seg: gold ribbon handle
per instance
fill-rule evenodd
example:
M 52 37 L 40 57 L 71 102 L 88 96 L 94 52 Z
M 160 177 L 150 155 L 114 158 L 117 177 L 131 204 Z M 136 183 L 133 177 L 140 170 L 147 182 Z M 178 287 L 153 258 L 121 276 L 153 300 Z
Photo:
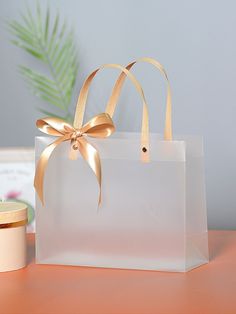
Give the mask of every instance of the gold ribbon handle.
M 167 74 L 163 66 L 156 60 L 152 58 L 147 57 L 143 57 L 143 58 L 138 59 L 130 63 L 126 66 L 126 69 L 129 70 L 138 62 L 145 62 L 149 63 L 153 65 L 159 70 L 166 80 L 167 82 L 167 90 L 166 107 L 165 120 L 164 139 L 167 140 L 172 140 L 172 119 L 171 115 L 172 113 L 171 90 L 170 85 Z M 126 75 L 122 72 L 116 82 L 112 91 L 112 93 L 109 99 L 107 104 L 106 111 L 112 118 L 119 98 L 120 92 L 124 82 Z M 148 125 L 148 116 L 147 118 L 143 117 L 143 124 Z M 147 128 L 148 127 L 144 126 L 143 125 L 142 130 L 146 130 Z
M 91 85 L 93 79 L 97 73 L 101 70 L 105 68 L 115 68 L 120 70 L 122 75 L 122 80 L 127 76 L 131 80 L 142 99 L 143 107 L 142 121 L 141 144 L 141 159 L 145 162 L 149 161 L 149 141 L 148 108 L 147 103 L 144 94 L 143 90 L 140 84 L 132 73 L 126 68 L 118 64 L 105 64 L 92 72 L 85 80 L 80 92 L 77 103 L 75 117 L 73 126 L 77 129 L 81 128 L 83 121 L 85 109 L 86 104 L 90 85 Z M 122 85 L 118 84 L 120 85 L 115 85 L 110 100 L 114 110 L 116 105 Z M 113 109 L 112 116 L 114 112 Z

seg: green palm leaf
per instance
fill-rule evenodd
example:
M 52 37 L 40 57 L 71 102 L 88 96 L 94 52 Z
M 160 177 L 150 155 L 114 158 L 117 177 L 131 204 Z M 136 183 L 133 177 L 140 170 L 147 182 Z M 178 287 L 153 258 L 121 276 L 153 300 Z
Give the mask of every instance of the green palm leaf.
M 21 21 L 12 20 L 8 24 L 9 29 L 14 38 L 11 42 L 25 51 L 43 64 L 42 74 L 26 66 L 20 66 L 19 71 L 26 81 L 31 91 L 45 103 L 48 103 L 61 112 L 61 115 L 55 114 L 50 110 L 49 111 L 44 108 L 37 109 L 43 113 L 71 120 L 70 108 L 72 96 L 76 80 L 78 69 L 78 56 L 75 41 L 74 33 L 67 28 L 66 22 L 60 24 L 60 18 L 58 12 L 53 20 L 48 7 L 44 15 L 38 2 L 35 14 L 27 7 L 26 13 L 21 14 Z M 45 73 L 49 73 L 47 76 Z

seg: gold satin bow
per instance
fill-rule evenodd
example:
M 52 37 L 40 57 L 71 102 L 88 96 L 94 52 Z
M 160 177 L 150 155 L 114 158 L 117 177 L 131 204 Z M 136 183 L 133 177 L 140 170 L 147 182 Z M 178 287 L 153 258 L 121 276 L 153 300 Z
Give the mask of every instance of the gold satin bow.
M 53 117 L 46 118 L 37 120 L 36 124 L 39 130 L 46 134 L 58 137 L 56 140 L 45 148 L 40 157 L 36 168 L 34 184 L 37 193 L 43 205 L 44 205 L 44 199 L 43 186 L 45 171 L 50 157 L 56 147 L 63 142 L 67 141 L 71 141 L 71 150 L 79 150 L 82 156 L 87 162 L 95 174 L 97 178 L 99 186 L 99 198 L 98 205 L 101 201 L 101 164 L 99 154 L 95 147 L 87 141 L 86 136 L 100 138 L 104 138 L 110 136 L 114 132 L 115 128 L 111 118 L 108 114 L 102 113 L 92 118 L 92 119 L 79 129 L 77 129 L 68 123 L 61 119 Z

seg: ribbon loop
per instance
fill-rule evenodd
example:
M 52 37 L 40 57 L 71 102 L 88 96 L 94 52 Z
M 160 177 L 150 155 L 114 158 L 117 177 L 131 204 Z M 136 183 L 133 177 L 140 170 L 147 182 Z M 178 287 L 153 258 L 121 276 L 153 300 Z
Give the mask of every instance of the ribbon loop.
M 74 131 L 75 129 L 68 123 L 62 119 L 53 117 L 49 117 L 45 118 L 37 120 L 36 125 L 40 131 L 46 134 L 54 136 L 61 136 L 67 134 L 65 133 L 70 133 Z
M 107 137 L 111 135 L 114 132 L 115 128 L 113 124 L 112 120 L 109 115 L 110 114 L 103 113 L 96 116 L 91 120 L 88 122 L 80 129 L 82 133 L 84 133 L 92 137 Z M 104 121 L 104 116 L 106 116 L 106 121 Z

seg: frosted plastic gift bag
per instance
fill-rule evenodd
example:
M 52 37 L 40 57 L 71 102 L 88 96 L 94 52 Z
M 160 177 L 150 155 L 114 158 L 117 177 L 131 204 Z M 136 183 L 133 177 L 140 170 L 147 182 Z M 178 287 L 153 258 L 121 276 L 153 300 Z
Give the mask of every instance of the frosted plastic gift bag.
M 36 263 L 136 269 L 174 271 L 184 272 L 208 262 L 208 243 L 204 175 L 202 138 L 187 136 L 172 138 L 171 125 L 171 101 L 169 83 L 168 88 L 165 135 L 163 139 L 159 134 L 149 134 L 148 125 L 148 113 L 145 98 L 138 82 L 128 70 L 132 67 L 133 63 L 125 69 L 117 65 L 106 65 L 105 67 L 118 67 L 122 72 L 115 86 L 106 111 L 112 116 L 125 77 L 128 76 L 134 83 L 143 100 L 143 121 L 140 143 L 140 133 L 114 133 L 111 137 L 101 138 L 83 136 L 96 148 L 101 160 L 102 178 L 102 199 L 98 209 L 99 186 L 95 175 L 83 153 L 79 153 L 76 160 L 69 159 L 67 155 L 73 153 L 73 139 L 63 141 L 54 150 L 47 164 L 44 181 L 44 206 L 37 196 L 36 225 Z M 99 69 L 97 69 L 87 79 L 82 87 L 78 101 L 74 124 L 75 130 L 81 130 L 85 105 L 89 87 L 93 78 Z M 36 155 L 38 159 L 49 144 L 55 141 L 53 137 L 36 137 Z M 156 66 L 167 79 L 166 73 L 159 63 L 152 59 L 144 58 L 140 61 L 146 61 Z M 51 135 L 56 133 L 45 131 Z

